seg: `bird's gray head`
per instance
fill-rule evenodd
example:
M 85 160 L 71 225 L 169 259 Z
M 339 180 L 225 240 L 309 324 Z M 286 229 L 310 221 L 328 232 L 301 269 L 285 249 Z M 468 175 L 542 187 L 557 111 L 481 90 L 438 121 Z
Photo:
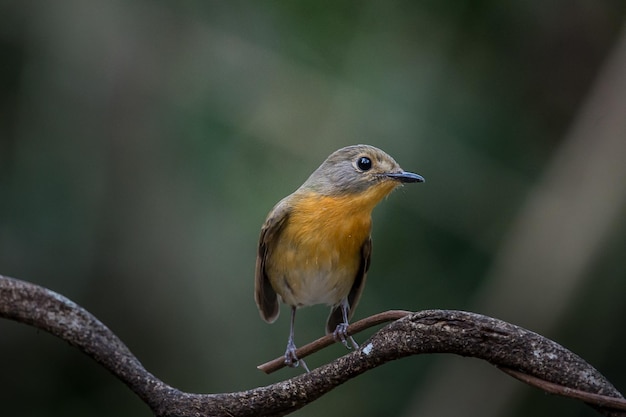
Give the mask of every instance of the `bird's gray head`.
M 385 184 L 389 191 L 402 183 L 424 182 L 424 178 L 414 173 L 404 171 L 392 157 L 378 148 L 368 145 L 354 145 L 339 149 L 330 155 L 322 164 L 307 180 L 302 186 L 301 190 L 311 191 L 326 195 L 339 195 L 358 194 L 366 191 L 376 186 Z

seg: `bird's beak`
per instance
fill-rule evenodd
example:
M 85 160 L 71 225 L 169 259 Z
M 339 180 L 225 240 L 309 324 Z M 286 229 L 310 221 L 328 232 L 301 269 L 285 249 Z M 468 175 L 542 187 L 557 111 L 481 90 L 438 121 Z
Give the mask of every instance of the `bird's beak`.
M 403 183 L 416 183 L 425 182 L 425 179 L 421 176 L 417 174 L 409 172 L 403 172 L 397 173 L 389 173 L 383 174 L 387 177 L 399 181 Z

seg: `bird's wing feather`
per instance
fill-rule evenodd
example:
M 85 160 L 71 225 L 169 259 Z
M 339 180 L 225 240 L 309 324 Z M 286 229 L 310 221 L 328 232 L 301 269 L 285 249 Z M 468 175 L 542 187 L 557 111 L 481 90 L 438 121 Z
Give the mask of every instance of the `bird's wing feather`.
M 276 242 L 279 236 L 287 222 L 290 212 L 290 206 L 283 201 L 276 205 L 269 214 L 265 222 L 262 227 L 259 242 L 256 262 L 255 277 L 255 300 L 261 316 L 266 321 L 270 323 L 274 322 L 280 313 L 278 296 L 272 287 L 268 276 L 265 269 L 265 265 L 268 258 L 272 254 L 273 248 L 272 242 Z

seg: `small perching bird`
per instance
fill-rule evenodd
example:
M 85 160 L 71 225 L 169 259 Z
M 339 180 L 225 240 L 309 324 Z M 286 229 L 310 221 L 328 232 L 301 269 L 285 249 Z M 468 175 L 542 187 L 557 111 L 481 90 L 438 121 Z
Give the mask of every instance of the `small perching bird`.
M 294 322 L 297 308 L 319 304 L 331 305 L 331 310 L 326 326 L 326 332 L 331 333 L 348 347 L 347 337 L 356 349 L 357 343 L 345 332 L 363 290 L 371 256 L 371 212 L 380 201 L 402 183 L 424 182 L 424 178 L 417 174 L 403 171 L 393 158 L 381 150 L 370 145 L 354 145 L 337 150 L 326 159 L 295 192 L 281 200 L 269 213 L 260 233 L 255 276 L 255 300 L 263 320 L 273 323 L 279 315 L 279 299 L 291 307 L 291 327 L 285 357 L 285 364 L 295 367 L 299 365 L 294 340 Z M 303 367 L 308 371 L 306 364 L 302 361 Z

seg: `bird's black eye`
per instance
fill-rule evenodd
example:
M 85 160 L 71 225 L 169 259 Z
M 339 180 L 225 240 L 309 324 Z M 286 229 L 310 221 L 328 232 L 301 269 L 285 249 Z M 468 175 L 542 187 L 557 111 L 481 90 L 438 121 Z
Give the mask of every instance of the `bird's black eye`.
M 366 157 L 359 157 L 356 164 L 359 169 L 363 171 L 367 171 L 371 169 L 372 167 L 372 162 L 370 158 Z

